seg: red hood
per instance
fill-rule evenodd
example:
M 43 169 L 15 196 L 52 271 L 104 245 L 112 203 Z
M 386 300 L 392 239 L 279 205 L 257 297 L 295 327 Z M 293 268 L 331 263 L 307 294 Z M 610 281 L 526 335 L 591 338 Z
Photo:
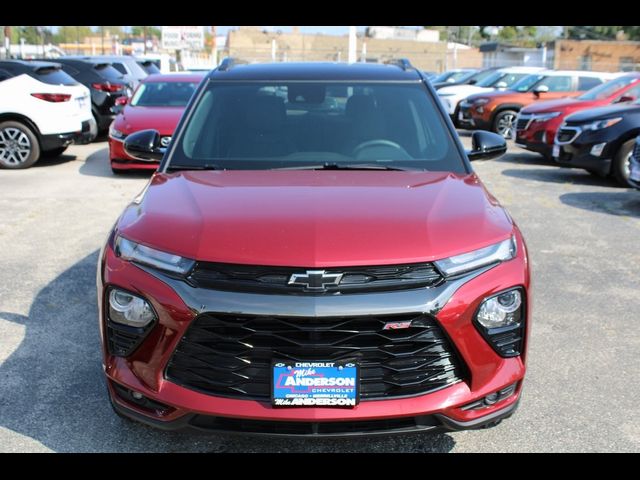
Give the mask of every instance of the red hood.
M 544 101 L 535 103 L 526 107 L 521 110 L 522 113 L 541 113 L 555 111 L 559 111 L 564 112 L 604 105 L 609 103 L 608 99 L 600 100 L 581 100 L 574 98 L 562 98 L 560 99 Z
M 185 109 L 184 107 L 134 107 L 127 105 L 122 112 L 117 117 L 114 124 L 115 128 L 127 134 L 137 131 L 147 129 L 153 129 L 158 130 L 161 135 L 173 135 L 176 127 Z
M 353 172 L 299 171 L 194 171 L 154 175 L 140 204 L 131 204 L 122 215 L 117 229 L 126 237 L 159 249 L 199 260 L 235 263 L 308 267 L 407 263 L 433 260 L 479 248 L 508 238 L 513 229 L 511 220 L 475 175 L 459 176 L 447 173 L 357 171 Z

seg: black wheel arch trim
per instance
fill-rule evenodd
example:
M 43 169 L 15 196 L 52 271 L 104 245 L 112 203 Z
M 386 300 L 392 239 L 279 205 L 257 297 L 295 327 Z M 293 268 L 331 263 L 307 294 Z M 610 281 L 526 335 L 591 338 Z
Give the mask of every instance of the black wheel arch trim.
M 21 114 L 10 112 L 5 113 L 0 113 L 0 122 L 7 121 L 15 121 L 23 123 L 32 130 L 38 141 L 40 147 L 42 150 L 42 134 L 37 126 L 30 118 L 25 116 Z

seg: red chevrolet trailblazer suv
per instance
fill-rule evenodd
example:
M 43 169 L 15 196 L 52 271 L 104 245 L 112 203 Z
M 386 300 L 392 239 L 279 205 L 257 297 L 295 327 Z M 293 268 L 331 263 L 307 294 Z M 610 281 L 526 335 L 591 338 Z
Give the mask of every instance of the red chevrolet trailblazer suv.
M 493 425 L 514 413 L 521 393 L 530 320 L 529 262 L 523 237 L 511 218 L 475 175 L 468 160 L 497 157 L 506 151 L 504 139 L 490 132 L 474 132 L 472 150 L 465 153 L 449 118 L 423 74 L 404 60 L 391 65 L 367 64 L 297 63 L 240 65 L 228 59 L 206 77 L 194 93 L 166 152 L 157 131 L 147 130 L 128 135 L 124 147 L 133 158 L 162 162 L 145 188 L 119 217 L 100 255 L 97 284 L 105 372 L 112 404 L 117 413 L 165 429 L 189 428 L 275 435 L 326 436 L 476 428 Z
M 515 141 L 518 146 L 541 154 L 551 160 L 556 133 L 568 115 L 586 109 L 620 103 L 632 102 L 640 98 L 640 73 L 631 73 L 609 81 L 594 88 L 577 97 L 539 102 L 523 108 L 518 114 L 516 124 Z

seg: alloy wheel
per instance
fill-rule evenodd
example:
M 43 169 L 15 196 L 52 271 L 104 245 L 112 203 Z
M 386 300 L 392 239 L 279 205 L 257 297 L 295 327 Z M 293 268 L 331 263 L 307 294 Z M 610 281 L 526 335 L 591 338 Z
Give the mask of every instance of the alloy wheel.
M 503 116 L 498 120 L 496 129 L 498 134 L 499 134 L 505 138 L 511 138 L 513 132 L 515 117 L 517 117 L 513 114 L 508 114 Z
M 14 166 L 25 162 L 30 155 L 32 147 L 30 140 L 24 131 L 14 127 L 8 127 L 0 130 L 0 163 L 10 166 Z

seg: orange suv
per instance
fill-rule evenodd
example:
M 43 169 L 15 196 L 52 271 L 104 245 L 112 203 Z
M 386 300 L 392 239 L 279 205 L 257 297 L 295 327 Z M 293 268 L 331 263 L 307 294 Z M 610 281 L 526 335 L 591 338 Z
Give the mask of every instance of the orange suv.
M 491 130 L 509 139 L 513 136 L 517 113 L 522 108 L 537 101 L 576 96 L 612 78 L 613 74 L 599 72 L 577 71 L 554 71 L 550 70 L 529 75 L 512 85 L 509 90 L 480 93 L 470 96 L 460 104 L 458 120 L 460 128 Z

